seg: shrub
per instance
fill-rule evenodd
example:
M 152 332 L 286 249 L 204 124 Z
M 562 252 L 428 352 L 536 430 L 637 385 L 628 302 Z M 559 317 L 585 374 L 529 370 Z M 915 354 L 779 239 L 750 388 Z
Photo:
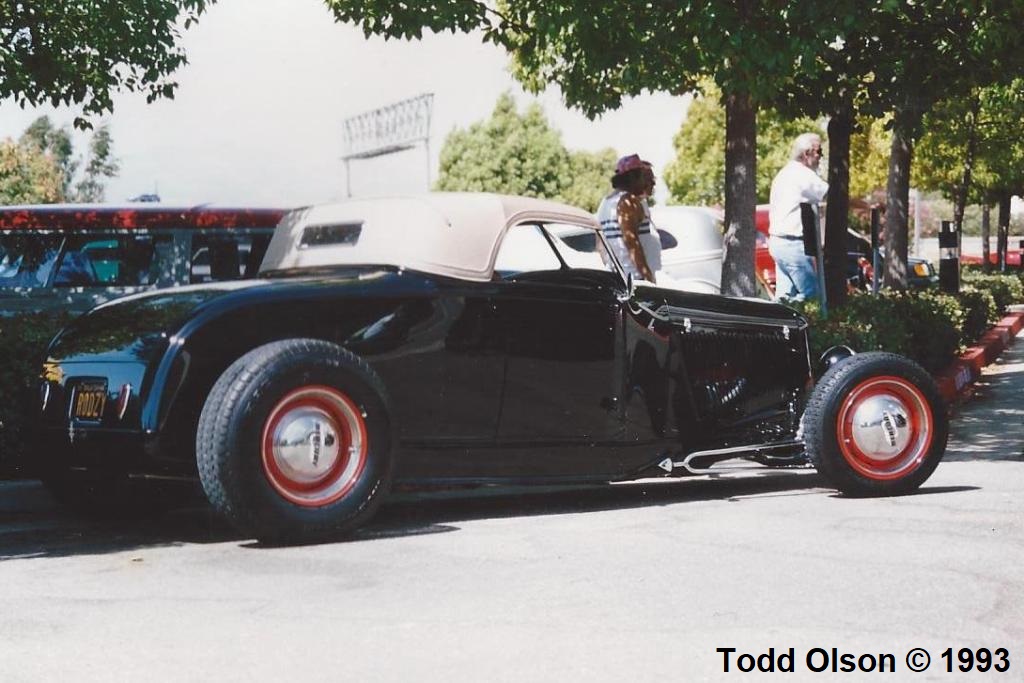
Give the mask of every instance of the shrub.
M 924 291 L 915 297 L 905 297 L 907 307 L 896 313 L 906 315 L 905 319 L 910 328 L 910 340 L 913 350 L 912 357 L 928 370 L 933 372 L 943 369 L 952 362 L 962 346 L 962 331 L 964 327 L 965 313 L 956 297 L 932 291 Z
M 998 321 L 998 310 L 993 296 L 990 291 L 979 289 L 971 285 L 963 286 L 957 298 L 964 312 L 964 319 L 962 331 L 962 340 L 964 344 L 968 344 L 976 340 L 993 324 Z
M 794 306 L 808 317 L 811 327 L 811 358 L 816 358 L 831 346 L 843 343 L 857 351 L 884 350 L 904 355 L 914 360 L 930 371 L 940 370 L 951 362 L 960 348 L 965 318 L 964 311 L 956 297 L 928 291 L 920 292 L 899 292 L 885 290 L 877 297 L 864 293 L 853 293 L 845 306 L 832 312 L 828 320 L 822 320 L 819 307 L 815 302 L 807 302 Z
M 22 448 L 31 414 L 38 401 L 37 392 L 39 374 L 49 340 L 73 317 L 62 312 L 25 313 L 0 318 L 0 424 L 0 476 L 10 476 L 19 473 L 22 455 Z
M 962 273 L 961 281 L 963 285 L 990 292 L 994 298 L 995 304 L 1000 314 L 1006 311 L 1007 307 L 1012 304 L 1024 302 L 1024 283 L 1016 273 L 994 273 L 986 274 L 971 270 Z

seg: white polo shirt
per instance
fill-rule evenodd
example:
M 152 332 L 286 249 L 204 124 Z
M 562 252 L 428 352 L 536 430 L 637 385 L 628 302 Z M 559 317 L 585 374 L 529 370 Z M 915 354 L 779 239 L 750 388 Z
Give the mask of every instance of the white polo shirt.
M 827 194 L 828 185 L 814 170 L 799 162 L 791 159 L 776 175 L 771 185 L 769 211 L 769 235 L 799 237 L 803 235 L 800 207 L 801 202 L 810 202 L 817 212 L 817 206 Z

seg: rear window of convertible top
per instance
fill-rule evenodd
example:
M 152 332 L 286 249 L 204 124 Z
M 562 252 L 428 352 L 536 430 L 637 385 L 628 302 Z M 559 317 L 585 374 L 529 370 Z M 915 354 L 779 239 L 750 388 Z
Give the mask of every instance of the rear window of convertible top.
M 362 223 L 345 223 L 341 224 L 334 224 L 312 225 L 304 228 L 300 243 L 300 247 L 304 248 L 337 245 L 353 245 L 358 241 L 362 228 Z

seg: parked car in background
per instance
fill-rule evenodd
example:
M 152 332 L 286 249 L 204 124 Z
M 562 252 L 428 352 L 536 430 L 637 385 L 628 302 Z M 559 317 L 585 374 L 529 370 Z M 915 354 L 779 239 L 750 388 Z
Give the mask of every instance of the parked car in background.
M 137 294 L 103 304 L 71 323 L 49 346 L 38 396 L 40 447 L 35 449 L 37 472 L 58 498 L 85 506 L 112 503 L 119 488 L 138 479 L 199 478 L 211 503 L 243 533 L 274 541 L 320 539 L 354 529 L 371 517 L 393 483 L 421 486 L 603 482 L 709 473 L 718 462 L 742 457 L 773 466 L 812 462 L 828 482 L 849 495 L 890 495 L 912 491 L 933 473 L 945 449 L 948 418 L 932 379 L 916 365 L 895 355 L 832 349 L 816 366 L 809 357 L 807 319 L 774 302 L 681 291 L 635 282 L 615 259 L 592 214 L 549 201 L 484 194 L 437 194 L 416 197 L 353 201 L 294 211 L 279 222 L 256 280 L 221 282 Z M 594 251 L 567 246 L 575 231 L 588 231 Z
M 663 286 L 689 291 L 720 294 L 723 250 L 722 216 L 715 210 L 703 207 L 664 205 L 651 208 L 652 222 L 658 231 L 662 247 L 661 271 L 656 275 L 661 285 L 661 274 L 668 276 Z
M 0 339 L 0 476 L 19 476 L 26 455 L 25 440 L 36 395 L 33 381 L 47 344 L 69 318 L 81 314 L 101 302 L 142 291 L 212 281 L 234 280 L 255 275 L 276 224 L 285 211 L 277 208 L 177 207 L 149 203 L 122 205 L 45 205 L 0 207 L 0 319 L 4 333 Z
M 1006 267 L 1018 270 L 1021 266 L 1021 253 L 1020 249 L 1016 249 L 1008 248 L 1006 255 Z M 960 254 L 960 261 L 961 265 L 975 265 L 980 266 L 983 262 L 983 258 L 981 254 Z M 998 254 L 995 250 L 989 251 L 989 264 L 995 268 L 998 268 Z
M 846 239 L 847 262 L 846 267 L 846 277 L 850 287 L 857 289 L 871 289 L 874 273 L 870 239 L 852 229 L 848 229 Z M 755 267 L 758 279 L 770 292 L 774 293 L 776 280 L 775 271 L 775 264 L 768 249 L 769 211 L 768 205 L 758 205 L 756 212 L 756 228 Z M 937 285 L 938 275 L 933 264 L 926 259 L 910 256 L 908 260 L 908 286 L 913 289 L 927 288 Z
M 686 291 L 719 294 L 720 289 L 723 247 L 721 217 L 715 210 L 703 207 L 681 206 L 656 206 L 651 209 L 652 222 L 658 235 L 662 249 L 660 266 L 655 274 L 659 286 Z M 551 229 L 553 236 L 579 255 L 570 252 L 570 259 L 579 265 L 598 256 L 599 242 L 590 229 L 571 226 L 558 226 Z
M 45 205 L 0 207 L 0 315 L 59 308 L 80 313 L 108 299 L 148 289 L 215 280 L 236 279 L 255 276 L 274 227 L 285 211 L 275 208 L 170 207 L 152 204 L 120 206 L 106 205 Z

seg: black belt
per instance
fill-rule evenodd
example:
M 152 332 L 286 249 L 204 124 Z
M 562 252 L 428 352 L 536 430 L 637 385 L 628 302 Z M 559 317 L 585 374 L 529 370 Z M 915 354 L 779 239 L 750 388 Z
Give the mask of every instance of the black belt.
M 769 235 L 769 237 L 782 239 L 789 240 L 803 240 L 803 236 L 783 235 Z

